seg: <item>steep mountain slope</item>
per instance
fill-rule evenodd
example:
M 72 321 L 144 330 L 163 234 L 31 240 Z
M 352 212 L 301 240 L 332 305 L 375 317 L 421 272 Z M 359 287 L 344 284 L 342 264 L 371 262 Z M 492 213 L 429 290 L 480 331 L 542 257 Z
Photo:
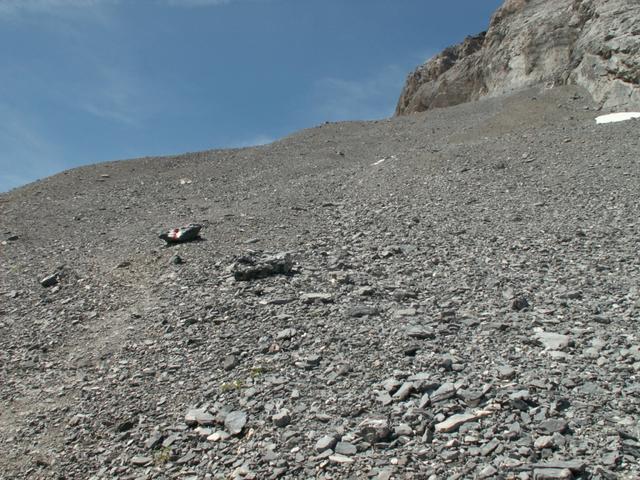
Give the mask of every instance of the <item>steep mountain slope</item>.
M 638 478 L 640 262 L 637 255 L 640 178 L 638 121 L 596 126 L 594 106 L 585 90 L 564 88 L 542 89 L 379 122 L 326 124 L 264 147 L 115 162 L 72 170 L 0 196 L 0 478 L 523 478 Z M 296 264 L 293 274 L 237 282 L 231 269 L 240 256 L 290 252 Z M 157 231 L 194 221 L 205 223 L 204 240 L 168 248 L 157 237 Z M 45 289 L 38 280 L 59 271 L 59 284 Z
M 418 68 L 409 76 L 397 105 L 396 114 L 400 115 L 453 105 L 487 96 L 494 96 L 541 84 L 555 85 L 574 84 L 587 89 L 599 106 L 605 109 L 640 109 L 640 2 L 633 0 L 557 0 L 506 0 L 501 8 L 493 15 L 487 32 L 467 39 L 459 45 L 447 49 Z

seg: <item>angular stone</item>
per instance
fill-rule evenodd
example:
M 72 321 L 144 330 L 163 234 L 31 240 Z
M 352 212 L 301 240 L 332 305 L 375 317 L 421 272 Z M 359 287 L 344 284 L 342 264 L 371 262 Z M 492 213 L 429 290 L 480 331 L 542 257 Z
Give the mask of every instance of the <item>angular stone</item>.
M 554 444 L 554 440 L 552 436 L 542 436 L 538 438 L 537 438 L 534 443 L 534 448 L 539 449 L 537 450 L 548 448 L 553 448 Z
M 550 332 L 537 332 L 535 336 L 539 343 L 540 343 L 548 350 L 562 350 L 566 348 L 570 345 L 571 341 L 570 337 L 566 335 Z
M 332 435 L 326 435 L 318 439 L 314 447 L 315 450 L 320 453 L 326 450 L 330 450 L 334 448 L 338 441 L 336 437 Z
M 235 368 L 238 364 L 237 357 L 234 355 L 227 355 L 224 360 L 223 363 L 223 369 L 227 371 L 229 371 Z
M 131 458 L 131 464 L 135 466 L 144 466 L 152 462 L 153 461 L 153 457 L 143 456 L 135 456 Z
M 347 464 L 353 463 L 354 461 L 353 459 L 347 456 L 339 454 L 336 454 L 329 456 L 329 460 L 334 463 Z
M 239 259 L 231 268 L 236 281 L 249 281 L 268 277 L 274 275 L 282 274 L 285 275 L 290 273 L 293 268 L 293 259 L 289 253 L 281 253 L 276 255 L 260 257 L 248 256 Z
M 541 432 L 547 434 L 559 433 L 563 433 L 567 430 L 568 426 L 567 422 L 562 419 L 549 419 L 544 421 L 539 424 L 537 429 Z
M 306 304 L 319 303 L 333 303 L 333 295 L 326 293 L 308 293 L 302 295 L 301 298 L 302 302 Z
M 349 456 L 355 455 L 357 453 L 357 449 L 356 446 L 347 442 L 338 442 L 335 446 L 334 452 L 335 450 L 336 454 L 339 454 Z
M 410 382 L 405 382 L 396 392 L 393 396 L 393 399 L 397 401 L 403 401 L 407 399 L 411 394 L 414 390 L 414 385 Z
M 432 403 L 440 402 L 451 398 L 456 395 L 456 389 L 454 384 L 448 382 L 442 385 L 434 392 L 430 395 L 430 399 Z
M 412 338 L 423 339 L 431 339 L 435 338 L 435 333 L 430 327 L 418 325 L 412 325 L 407 328 L 407 335 Z
M 212 426 L 215 422 L 215 417 L 209 413 L 204 409 L 191 409 L 186 413 L 184 420 L 187 425 L 193 426 L 197 425 L 206 426 Z
M 224 431 L 220 430 L 213 433 L 207 437 L 207 440 L 213 442 L 217 442 L 227 440 L 232 435 Z
M 386 419 L 365 419 L 359 426 L 359 434 L 366 442 L 374 444 L 388 440 L 392 432 Z
M 358 318 L 366 316 L 375 316 L 378 312 L 377 308 L 366 306 L 358 306 L 352 308 L 347 312 L 350 317 Z
M 290 423 L 291 419 L 289 411 L 286 409 L 284 409 L 272 416 L 272 420 L 275 425 L 280 428 L 286 427 Z
M 573 474 L 570 469 L 534 469 L 534 480 L 571 480 L 574 478 Z
M 443 433 L 448 433 L 456 430 L 465 423 L 476 420 L 478 417 L 474 414 L 456 414 L 451 416 L 446 420 L 435 425 L 436 432 Z
M 406 436 L 408 437 L 413 436 L 414 432 L 410 425 L 402 423 L 404 424 L 402 424 L 397 425 L 394 429 L 394 434 L 397 436 Z
M 226 430 L 232 435 L 240 435 L 247 422 L 247 414 L 243 411 L 233 411 L 226 415 L 224 423 Z
M 483 468 L 482 468 L 478 474 L 478 478 L 480 479 L 489 478 L 494 478 L 498 472 L 498 470 L 492 465 L 488 465 Z
M 40 284 L 44 287 L 47 288 L 56 285 L 59 281 L 59 276 L 58 272 L 48 276 L 40 280 Z
M 562 460 L 552 460 L 547 462 L 541 463 L 536 463 L 532 465 L 533 468 L 538 469 L 556 469 L 560 470 L 564 469 L 568 469 L 575 473 L 580 473 L 585 471 L 587 465 L 585 461 L 579 460 L 564 461 Z
M 497 370 L 498 376 L 502 379 L 506 379 L 506 380 L 514 378 L 516 373 L 515 369 L 511 367 L 507 366 L 501 366 L 497 368 Z

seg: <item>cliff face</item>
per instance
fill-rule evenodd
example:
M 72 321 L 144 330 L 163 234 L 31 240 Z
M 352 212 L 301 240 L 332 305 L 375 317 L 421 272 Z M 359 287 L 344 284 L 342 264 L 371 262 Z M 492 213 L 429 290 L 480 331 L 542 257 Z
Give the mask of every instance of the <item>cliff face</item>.
M 555 85 L 576 84 L 587 89 L 603 109 L 627 109 L 640 108 L 640 2 L 636 0 L 507 0 L 493 16 L 487 32 L 464 40 L 461 44 L 448 48 L 415 70 L 408 78 L 397 105 L 396 114 L 400 115 L 459 104 L 486 96 L 496 96 L 539 84 Z

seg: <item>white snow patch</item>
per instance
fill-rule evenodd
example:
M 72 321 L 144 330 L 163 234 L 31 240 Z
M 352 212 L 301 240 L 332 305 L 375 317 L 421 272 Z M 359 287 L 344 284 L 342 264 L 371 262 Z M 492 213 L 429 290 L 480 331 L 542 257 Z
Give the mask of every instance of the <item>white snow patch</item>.
M 614 113 L 600 116 L 596 117 L 596 123 L 599 124 L 611 123 L 624 121 L 636 118 L 640 118 L 640 112 L 617 112 L 619 113 Z

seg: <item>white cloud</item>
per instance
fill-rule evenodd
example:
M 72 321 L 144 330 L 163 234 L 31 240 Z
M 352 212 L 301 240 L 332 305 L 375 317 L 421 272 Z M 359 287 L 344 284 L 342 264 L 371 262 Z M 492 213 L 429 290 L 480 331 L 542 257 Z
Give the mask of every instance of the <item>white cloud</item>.
M 398 66 L 390 65 L 371 77 L 353 80 L 330 77 L 318 80 L 314 86 L 314 112 L 320 121 L 329 120 L 333 121 L 344 120 L 364 120 L 384 118 L 393 115 L 396 103 L 407 73 Z

